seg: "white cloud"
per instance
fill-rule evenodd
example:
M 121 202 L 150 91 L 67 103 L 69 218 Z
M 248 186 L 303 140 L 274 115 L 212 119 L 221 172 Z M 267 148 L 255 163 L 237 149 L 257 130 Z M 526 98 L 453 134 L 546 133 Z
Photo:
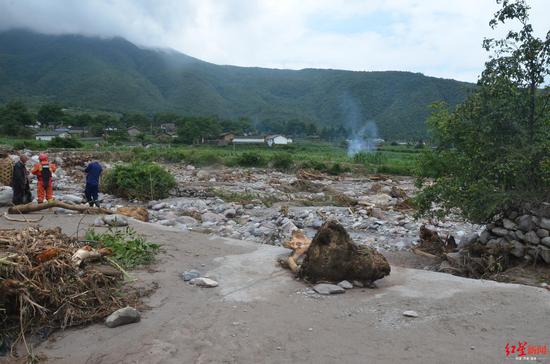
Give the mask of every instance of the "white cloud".
M 38 31 L 52 33 L 78 33 L 103 36 L 121 36 L 141 45 L 173 48 L 193 56 L 213 63 L 283 68 L 304 68 L 308 67 L 359 70 L 404 70 L 469 81 L 475 81 L 487 56 L 480 46 L 484 36 L 494 36 L 487 23 L 498 6 L 491 0 L 456 0 L 450 1 L 428 0 L 300 0 L 226 0 L 105 0 L 83 1 L 61 0 L 0 0 L 0 28 L 27 27 Z M 532 7 L 532 21 L 541 34 L 549 29 L 547 16 L 550 12 L 550 1 L 534 0 L 529 2 Z M 323 29 L 328 19 L 332 26 Z M 350 24 L 354 26 L 353 32 L 348 30 Z M 365 19 L 364 27 L 360 19 Z

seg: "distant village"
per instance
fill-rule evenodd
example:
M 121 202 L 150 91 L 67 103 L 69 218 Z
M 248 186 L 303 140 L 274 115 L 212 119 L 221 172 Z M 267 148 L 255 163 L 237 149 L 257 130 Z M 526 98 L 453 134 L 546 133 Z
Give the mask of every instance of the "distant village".
M 48 142 L 56 138 L 66 139 L 73 138 L 77 138 L 82 141 L 94 141 L 99 142 L 105 139 L 110 133 L 121 133 L 117 128 L 108 127 L 104 129 L 104 137 L 94 137 L 89 135 L 90 133 L 89 129 L 85 127 L 55 127 L 52 125 L 45 129 L 38 123 L 28 127 L 37 130 L 35 134 L 35 140 Z M 289 137 L 279 134 L 257 135 L 237 135 L 231 132 L 226 132 L 219 135 L 219 139 L 209 140 L 204 140 L 202 144 L 225 145 L 266 145 L 268 148 L 276 145 L 287 145 L 293 143 L 293 139 Z M 177 127 L 175 123 L 162 123 L 153 135 L 157 142 L 169 143 L 177 138 Z M 126 134 L 129 141 L 136 141 L 147 132 L 135 126 L 131 126 L 126 129 Z

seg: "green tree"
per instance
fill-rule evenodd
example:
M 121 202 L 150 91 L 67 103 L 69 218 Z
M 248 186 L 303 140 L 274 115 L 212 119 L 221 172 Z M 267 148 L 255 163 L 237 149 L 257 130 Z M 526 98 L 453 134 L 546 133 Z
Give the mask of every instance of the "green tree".
M 217 139 L 222 131 L 222 127 L 219 121 L 215 118 L 197 117 L 184 117 L 177 122 L 177 142 L 188 144 L 201 144 L 209 140 Z
M 64 119 L 64 113 L 61 105 L 54 103 L 48 103 L 50 104 L 45 104 L 41 106 L 37 114 L 37 120 L 43 124 L 56 123 L 63 123 Z
M 509 208 L 521 208 L 526 203 L 537 203 L 550 200 L 550 93 L 548 87 L 544 90 L 540 89 L 550 72 L 550 31 L 543 40 L 536 37 L 528 20 L 529 8 L 523 0 L 498 1 L 502 6 L 489 25 L 494 29 L 499 23 L 518 22 L 520 31 L 509 31 L 503 40 L 484 39 L 484 48 L 492 53 L 478 84 L 478 89 L 452 113 L 442 104 L 435 105 L 435 111 L 427 121 L 437 150 L 423 154 L 419 166 L 419 184 L 423 183 L 425 177 L 434 177 L 434 182 L 423 188 L 416 198 L 420 214 L 430 214 L 443 215 L 455 210 L 474 222 L 484 223 Z M 431 203 L 436 203 L 438 208 L 433 211 Z
M 19 101 L 13 101 L 0 108 L 0 128 L 3 134 L 10 136 L 29 136 L 31 131 L 24 126 L 32 123 L 32 115 L 28 111 L 25 105 Z

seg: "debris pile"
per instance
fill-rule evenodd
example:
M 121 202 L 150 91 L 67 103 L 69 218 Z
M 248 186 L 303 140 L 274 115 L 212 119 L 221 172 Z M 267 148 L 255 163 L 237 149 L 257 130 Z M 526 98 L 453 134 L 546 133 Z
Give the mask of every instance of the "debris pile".
M 108 249 L 95 250 L 62 233 L 60 228 L 46 229 L 35 227 L 29 227 L 23 230 L 0 229 L 0 346 L 7 347 L 18 342 L 26 334 L 40 333 L 47 336 L 51 330 L 94 322 L 102 319 L 118 309 L 139 301 L 139 295 L 130 289 L 121 295 L 122 274 L 101 257 L 111 253 Z
M 331 220 L 322 225 L 307 249 L 303 262 L 298 270 L 298 276 L 312 283 L 323 282 L 340 282 L 344 280 L 360 282 L 365 285 L 369 286 L 375 281 L 390 274 L 390 266 L 385 257 L 374 249 L 365 245 L 359 245 L 355 244 L 343 226 L 337 222 Z

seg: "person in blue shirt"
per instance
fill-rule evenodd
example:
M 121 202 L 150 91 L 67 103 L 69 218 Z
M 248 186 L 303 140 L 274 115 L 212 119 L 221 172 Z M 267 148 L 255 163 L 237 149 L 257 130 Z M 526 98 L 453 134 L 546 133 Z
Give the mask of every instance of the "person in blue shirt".
M 91 161 L 87 166 L 85 170 L 86 176 L 86 181 L 85 194 L 87 201 L 92 208 L 94 205 L 100 208 L 98 195 L 99 193 L 99 183 L 101 174 L 103 169 L 99 162 L 95 161 Z

